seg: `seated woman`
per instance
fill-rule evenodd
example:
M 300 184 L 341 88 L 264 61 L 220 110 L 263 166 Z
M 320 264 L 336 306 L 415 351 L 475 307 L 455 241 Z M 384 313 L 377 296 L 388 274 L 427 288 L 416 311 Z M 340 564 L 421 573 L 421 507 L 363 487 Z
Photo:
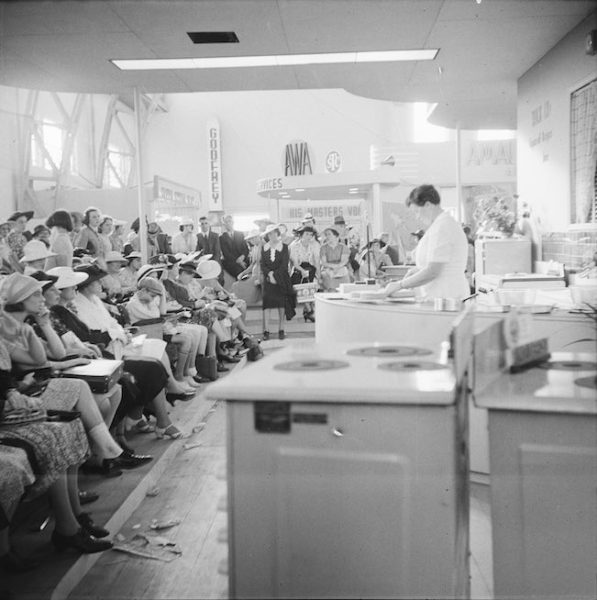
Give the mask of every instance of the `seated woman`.
M 347 265 L 350 257 L 350 251 L 348 247 L 339 241 L 339 231 L 333 227 L 329 227 L 324 230 L 325 242 L 321 247 L 320 253 L 322 284 L 324 291 L 336 291 L 341 283 L 350 283 L 350 278 Z
M 206 350 L 208 335 L 207 328 L 201 325 L 188 323 L 173 324 L 169 321 L 165 321 L 168 328 L 162 326 L 163 331 L 172 335 L 171 340 L 177 347 L 177 359 L 175 371 L 175 376 L 179 381 L 183 381 L 193 386 L 198 386 L 196 364 L 198 357 L 204 356 Z M 150 277 L 144 277 L 138 284 L 138 290 L 129 301 L 126 306 L 127 313 L 132 324 L 140 323 L 146 320 L 162 319 L 166 317 L 166 293 L 164 287 L 157 279 Z
M 375 278 L 379 279 L 385 277 L 386 274 L 382 267 L 387 266 L 392 266 L 393 263 L 388 255 L 382 251 L 380 239 L 372 239 L 369 243 L 362 251 L 360 257 L 360 274 L 365 277 L 370 278 Z
M 123 383 L 124 399 L 113 420 L 118 423 L 126 417 L 131 428 L 140 433 L 146 433 L 154 431 L 143 417 L 143 410 L 152 410 L 156 416 L 157 422 L 156 436 L 161 437 L 167 436 L 174 440 L 182 434 L 171 422 L 168 415 L 164 389 L 168 382 L 169 375 L 161 360 L 141 356 L 124 358 L 124 373 L 127 377 Z M 96 344 L 103 346 L 109 345 L 111 339 L 107 332 L 90 328 L 78 318 L 72 302 L 76 295 L 76 286 L 88 278 L 87 272 L 76 272 L 64 267 L 52 269 L 50 273 L 59 277 L 55 285 L 61 294 L 58 303 L 50 307 L 52 323 L 54 328 L 66 345 L 83 353 L 89 350 L 102 355 L 100 349 Z M 116 436 L 117 440 L 124 449 L 134 453 L 127 444 L 123 436 L 117 429 Z M 170 402 L 185 396 L 169 395 Z M 107 353 L 106 357 L 113 357 Z
M 30 397 L 18 392 L 11 374 L 11 361 L 9 351 L 0 339 L 0 402 L 4 407 L 0 419 L 0 464 L 3 474 L 3 483 L 14 473 L 15 463 L 1 460 L 5 452 L 24 443 L 33 450 L 34 457 L 30 457 L 31 476 L 28 480 L 27 497 L 33 497 L 48 490 L 56 523 L 51 540 L 57 550 L 72 548 L 84 553 L 94 553 L 112 548 L 112 542 L 98 539 L 109 536 L 108 531 L 94 523 L 90 514 L 82 511 L 79 500 L 78 487 L 78 468 L 89 452 L 88 442 L 80 418 L 67 422 L 51 422 L 35 420 L 43 407 L 43 399 Z M 5 522 L 0 522 L 0 565 L 9 571 L 23 571 L 32 566 L 13 553 L 10 549 L 8 523 L 21 496 L 3 485 L 0 489 L 0 508 L 6 518 Z

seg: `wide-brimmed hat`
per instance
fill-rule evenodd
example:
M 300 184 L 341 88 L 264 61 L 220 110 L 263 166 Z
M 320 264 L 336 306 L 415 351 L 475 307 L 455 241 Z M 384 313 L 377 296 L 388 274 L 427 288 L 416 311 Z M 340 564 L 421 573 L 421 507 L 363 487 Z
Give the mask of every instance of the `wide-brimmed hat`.
M 8 221 L 15 221 L 20 218 L 20 217 L 25 216 L 27 220 L 28 221 L 33 218 L 34 214 L 34 211 L 17 211 L 11 215 L 7 220 Z
M 258 229 L 254 229 L 245 234 L 244 239 L 248 240 L 261 237 L 261 231 Z M 271 223 L 272 222 L 268 223 L 271 224 Z
M 57 256 L 57 254 L 48 250 L 46 246 L 42 241 L 36 240 L 28 241 L 23 248 L 24 255 L 20 260 L 21 263 L 30 262 L 55 256 Z
M 169 268 L 180 262 L 180 260 L 175 255 L 171 254 L 159 254 L 154 256 L 149 259 L 149 264 L 154 265 L 161 265 L 165 266 Z
M 76 266 L 74 270 L 77 273 L 84 273 L 88 275 L 87 279 L 84 280 L 76 286 L 80 289 L 86 287 L 95 281 L 99 280 L 108 274 L 107 272 L 101 269 L 97 264 L 94 263 L 90 264 L 84 264 Z
M 135 251 L 131 251 L 126 255 L 124 255 L 124 259 L 128 262 L 136 258 L 142 258 L 142 254 L 139 252 Z
M 139 282 L 150 274 L 153 273 L 162 273 L 166 268 L 166 266 L 162 264 L 160 265 L 155 265 L 147 264 L 141 266 L 137 272 L 137 282 Z
M 331 231 L 337 236 L 335 237 L 339 237 L 340 234 L 338 230 L 335 228 L 331 226 L 324 228 L 323 233 L 325 234 L 326 231 Z
M 162 287 L 156 279 L 147 277 L 138 282 L 138 289 L 144 289 L 156 295 L 162 295 Z
M 346 224 L 344 217 L 341 215 L 339 215 L 334 217 L 334 224 L 337 225 L 342 225 Z
M 279 230 L 279 225 L 274 223 L 275 224 L 271 224 L 266 227 L 265 231 L 260 234 L 261 237 L 264 237 L 270 233 L 275 230 Z
M 220 264 L 216 261 L 212 260 L 207 260 L 199 264 L 196 269 L 196 273 L 198 274 L 201 279 L 215 279 L 219 276 L 221 272 L 221 268 Z
M 196 271 L 196 269 L 197 265 L 193 262 L 184 262 L 179 265 L 179 272 L 182 273 L 184 272 L 193 275 L 193 277 L 199 277 L 199 276 Z
M 254 224 L 259 226 L 260 224 L 269 225 L 275 223 L 268 217 L 262 217 L 264 218 L 260 218 L 253 221 Z
M 119 262 L 123 264 L 127 264 L 127 260 L 120 252 L 114 251 L 110 251 L 106 254 L 105 259 L 105 263 L 112 262 Z
M 315 235 L 316 231 L 314 227 L 310 225 L 303 225 L 298 228 L 294 230 L 293 231 L 299 236 L 306 232 L 309 232 Z
M 59 290 L 78 286 L 89 278 L 88 274 L 84 272 L 75 272 L 72 268 L 65 266 L 60 266 L 48 270 L 47 274 L 57 277 L 57 280 L 54 285 Z
M 52 285 L 54 285 L 57 281 L 59 277 L 52 275 L 40 270 L 30 273 L 30 277 L 31 276 L 42 284 L 42 290 L 44 291 Z
M 16 304 L 28 298 L 35 292 L 42 289 L 42 283 L 32 277 L 18 273 L 13 273 L 4 279 L 0 287 L 0 297 L 3 298 L 6 304 Z
M 188 217 L 183 217 L 180 222 L 180 226 L 193 225 L 194 225 L 194 223 L 193 219 Z
M 315 220 L 312 214 L 310 213 L 306 213 L 301 221 L 301 223 L 304 223 L 309 220 L 315 222 Z

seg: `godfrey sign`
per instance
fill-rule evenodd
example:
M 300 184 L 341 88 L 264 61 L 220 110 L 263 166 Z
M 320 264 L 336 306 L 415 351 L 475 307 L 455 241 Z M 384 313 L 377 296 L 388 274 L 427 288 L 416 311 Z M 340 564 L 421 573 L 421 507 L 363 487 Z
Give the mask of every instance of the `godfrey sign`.
M 221 150 L 221 142 L 219 121 L 215 118 L 211 118 L 207 123 L 208 153 L 208 163 L 209 167 L 208 180 L 208 188 L 209 192 L 207 196 L 208 200 L 207 211 L 223 211 L 222 190 Z

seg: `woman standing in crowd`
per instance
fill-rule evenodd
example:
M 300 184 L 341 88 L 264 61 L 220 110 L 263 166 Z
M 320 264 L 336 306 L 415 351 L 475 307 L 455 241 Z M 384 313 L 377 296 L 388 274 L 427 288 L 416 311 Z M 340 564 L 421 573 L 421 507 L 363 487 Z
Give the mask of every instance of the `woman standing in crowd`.
M 77 235 L 73 243 L 74 247 L 89 250 L 91 256 L 98 258 L 103 258 L 103 253 L 104 247 L 97 231 L 101 219 L 99 210 L 94 207 L 90 207 L 85 210 L 82 222 L 83 226 Z
M 292 263 L 293 269 L 291 277 L 292 284 L 297 284 L 311 282 L 321 278 L 320 267 L 320 245 L 315 239 L 315 229 L 309 225 L 305 225 L 295 230 L 299 238 L 289 246 L 290 258 Z M 303 306 L 303 316 L 306 321 L 314 322 L 314 302 L 306 302 Z
M 194 227 L 193 219 L 188 218 L 183 218 L 179 226 L 180 233 L 175 236 L 172 240 L 172 251 L 175 255 L 179 253 L 188 254 L 195 251 L 197 240 L 197 236 L 193 233 Z
M 34 217 L 34 211 L 17 211 L 8 218 L 8 222 L 11 222 L 13 227 L 7 238 L 7 242 L 10 249 L 10 262 L 14 270 L 18 272 L 22 272 L 23 268 L 19 261 L 23 256 L 25 244 L 31 240 L 31 234 L 26 231 L 27 223 Z
M 113 224 L 114 222 L 112 217 L 107 215 L 102 216 L 97 229 L 98 234 L 101 244 L 101 254 L 105 257 L 108 253 L 112 251 L 112 241 L 110 236 L 113 232 Z
M 261 270 L 263 278 L 262 288 L 263 292 L 262 313 L 263 337 L 266 341 L 270 337 L 269 326 L 269 309 L 274 308 L 278 309 L 278 318 L 279 328 L 278 335 L 279 339 L 285 339 L 284 323 L 286 319 L 290 320 L 295 316 L 296 295 L 293 289 L 289 273 L 289 254 L 288 247 L 280 240 L 280 231 L 276 225 L 269 225 L 262 235 L 265 241 L 261 254 Z
M 124 237 L 123 239 L 125 221 L 115 220 L 113 222 L 113 231 L 110 236 L 111 248 L 112 251 L 123 253 L 124 247 Z
M 328 227 L 323 232 L 326 242 L 321 247 L 320 253 L 322 286 L 325 291 L 335 291 L 341 283 L 350 283 L 350 278 L 348 266 L 350 255 L 350 250 L 346 245 L 339 242 L 339 232 L 334 227 Z
M 44 271 L 59 266 L 72 266 L 73 252 L 73 247 L 70 234 L 73 230 L 72 220 L 70 214 L 64 210 L 57 210 L 49 216 L 45 223 L 51 229 L 50 240 L 50 250 L 56 254 L 56 255 L 47 259 L 45 264 Z

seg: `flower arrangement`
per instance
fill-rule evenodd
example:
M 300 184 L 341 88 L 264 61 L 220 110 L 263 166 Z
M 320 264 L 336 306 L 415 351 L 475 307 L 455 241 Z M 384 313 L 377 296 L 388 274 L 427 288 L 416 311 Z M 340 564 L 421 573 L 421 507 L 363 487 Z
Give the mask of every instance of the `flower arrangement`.
M 491 196 L 478 198 L 473 215 L 478 227 L 477 234 L 482 234 L 498 232 L 507 236 L 511 236 L 514 232 L 516 221 L 516 216 L 515 212 L 511 206 L 513 199 L 506 197 Z

